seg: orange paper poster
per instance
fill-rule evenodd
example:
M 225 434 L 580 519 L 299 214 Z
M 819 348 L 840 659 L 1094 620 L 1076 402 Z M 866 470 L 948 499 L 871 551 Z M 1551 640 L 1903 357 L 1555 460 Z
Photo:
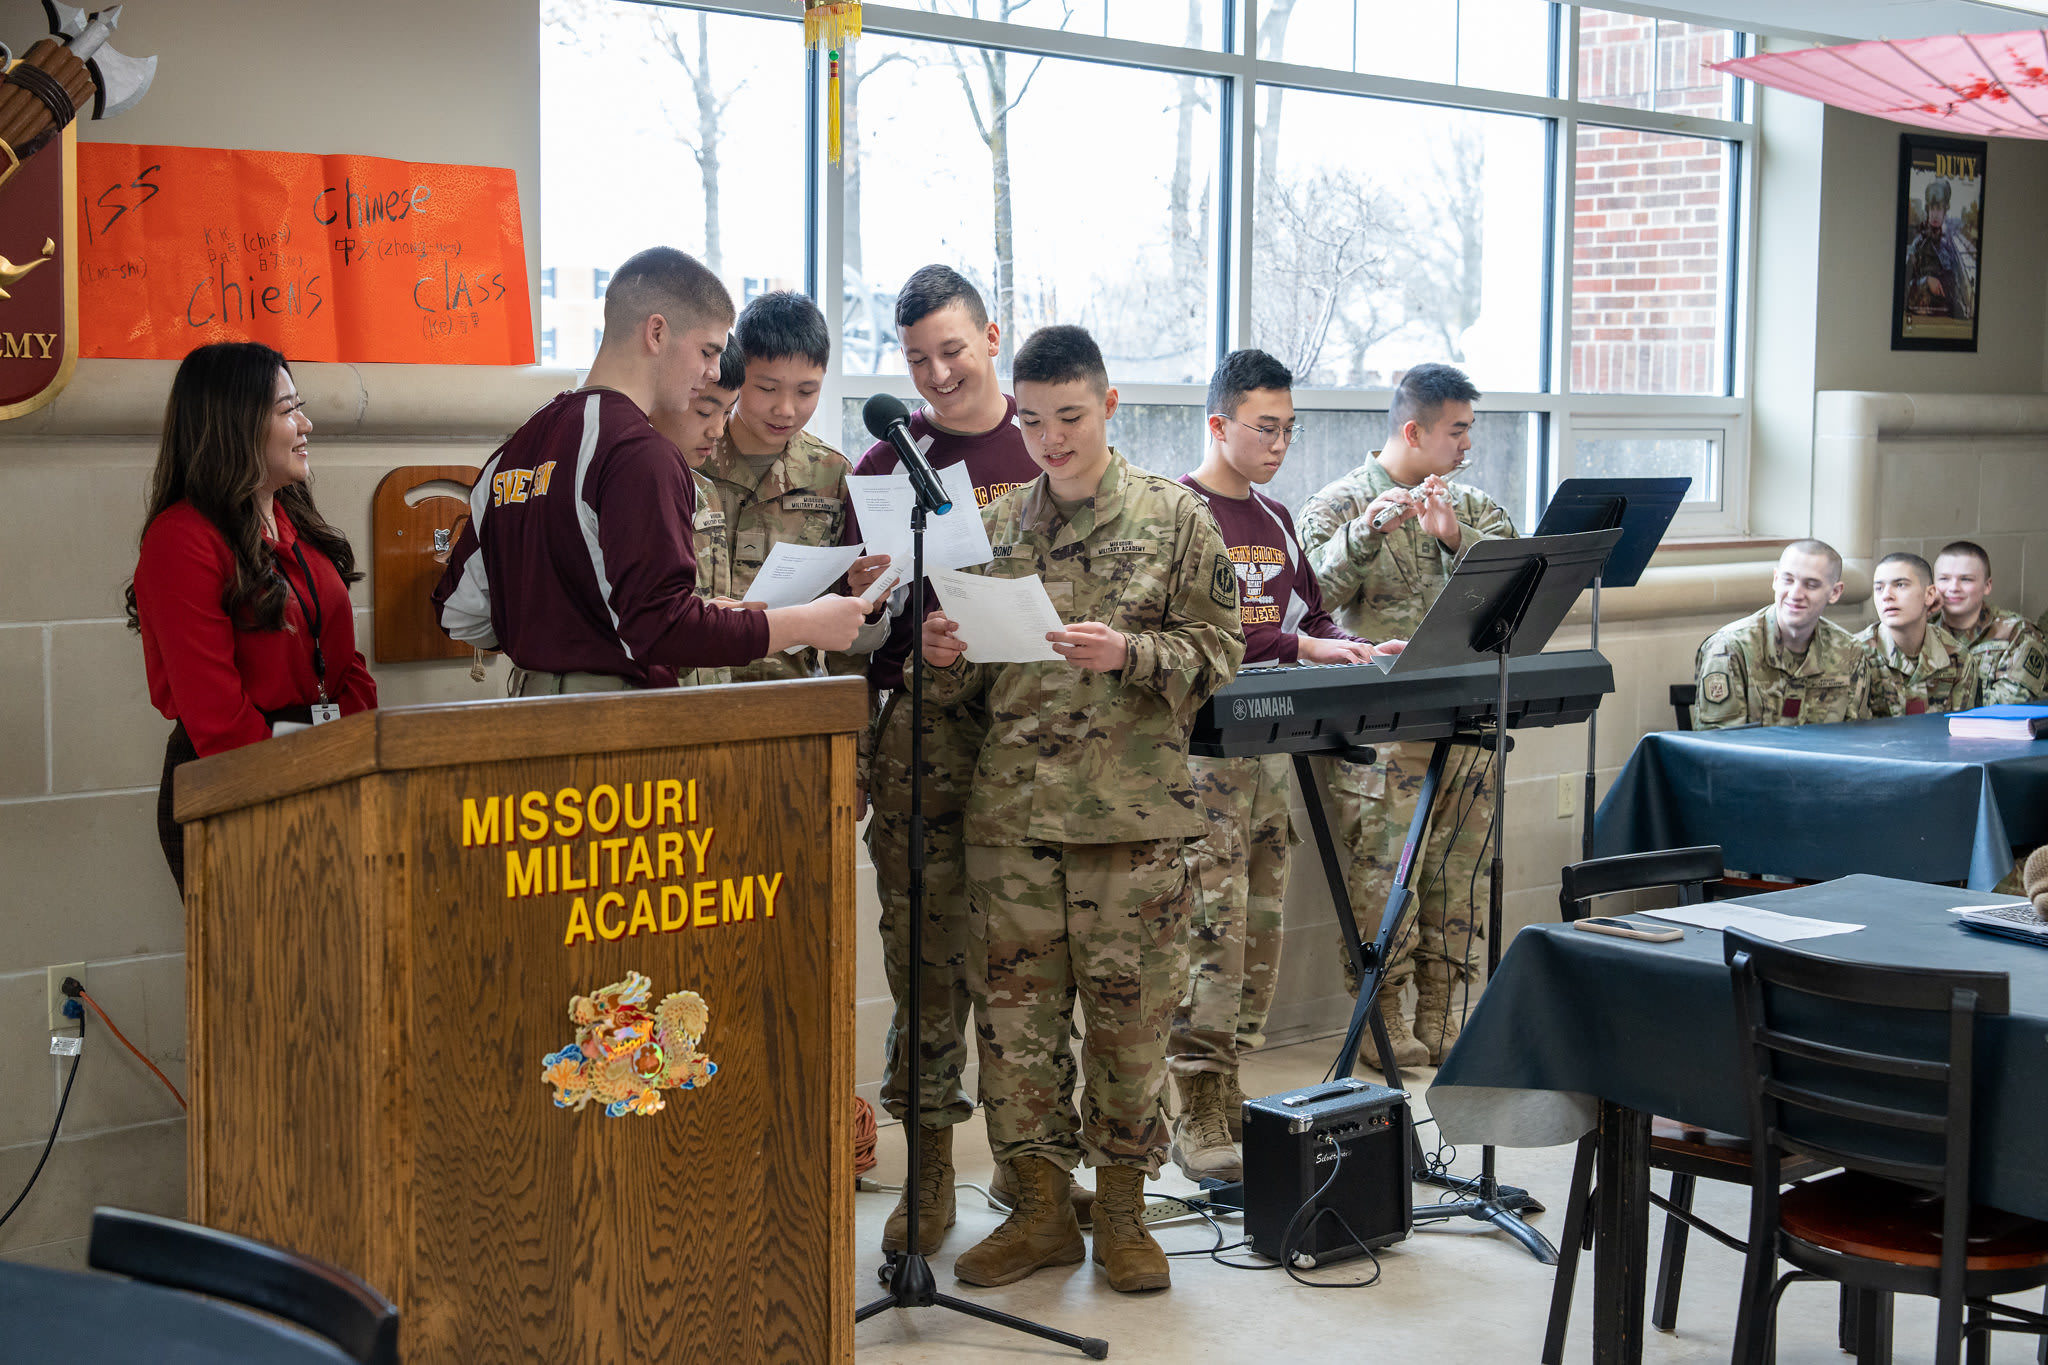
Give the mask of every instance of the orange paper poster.
M 176 359 L 207 342 L 256 339 L 294 360 L 499 365 L 532 364 L 534 351 L 525 254 L 514 173 L 509 169 L 405 162 L 365 156 L 83 143 L 78 146 L 81 353 L 92 357 Z

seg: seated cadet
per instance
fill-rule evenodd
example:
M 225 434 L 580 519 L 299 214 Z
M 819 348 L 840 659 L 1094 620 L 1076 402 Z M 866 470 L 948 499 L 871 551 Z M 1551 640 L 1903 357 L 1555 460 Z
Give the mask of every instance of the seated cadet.
M 1774 576 L 1774 603 L 1719 630 L 1702 643 L 1695 666 L 1699 692 L 1693 718 L 1698 728 L 1816 724 L 1869 717 L 1872 662 L 1849 631 L 1823 618 L 1822 611 L 1843 595 L 1841 555 L 1822 541 L 1798 540 L 1782 552 Z
M 1976 661 L 1966 648 L 1940 624 L 1933 571 L 1923 558 L 1910 553 L 1894 553 L 1881 559 L 1874 573 L 1873 596 L 1880 620 L 1855 635 L 1872 660 L 1871 711 L 1875 717 L 1967 710 L 1978 705 L 1980 688 Z
M 698 565 L 697 594 L 721 606 L 741 605 L 732 597 L 730 556 L 723 533 L 725 520 L 716 489 L 701 471 L 725 431 L 729 413 L 744 380 L 744 364 L 736 345 L 729 343 L 721 355 L 719 377 L 707 383 L 686 408 L 658 411 L 649 415 L 650 424 L 677 445 L 691 471 L 697 494 L 693 541 Z M 731 668 L 699 668 L 678 674 L 679 687 L 731 682 Z
M 1944 546 L 1935 560 L 1935 583 L 1940 599 L 1943 624 L 1976 659 L 1982 686 L 1984 704 L 2034 703 L 2048 697 L 2048 638 L 2021 614 L 1992 606 L 1987 600 L 1994 584 L 1987 552 L 1975 542 L 1960 540 Z
M 843 535 L 850 464 L 842 454 L 804 429 L 817 409 L 831 350 L 826 318 L 809 297 L 791 290 L 759 295 L 742 310 L 731 334 L 745 361 L 744 381 L 725 431 L 701 471 L 717 489 L 725 551 L 730 555 L 733 593 L 744 596 L 775 543 L 785 541 L 808 546 L 838 546 Z M 818 673 L 821 657 L 808 649 L 793 655 L 777 654 L 731 671 L 730 681 L 801 678 Z M 847 662 L 842 655 L 830 671 L 861 671 L 866 658 Z M 855 649 L 871 648 L 883 635 L 861 636 Z M 882 560 L 856 560 L 856 570 Z
M 1092 1254 L 1117 1292 L 1168 1288 L 1170 1262 L 1143 1222 L 1144 1181 L 1160 1169 L 1170 1141 L 1164 1111 L 1167 1033 L 1184 978 L 1183 935 L 1192 900 L 1183 843 L 1208 827 L 1187 768 L 1188 735 L 1198 708 L 1234 675 L 1243 653 L 1235 573 L 1217 526 L 1196 492 L 1132 465 L 1108 444 L 1106 426 L 1118 405 L 1098 346 L 1082 328 L 1058 325 L 1037 331 L 1014 356 L 1017 419 L 1040 476 L 982 510 L 994 556 L 981 572 L 1002 579 L 1038 576 L 1065 627 L 1046 635 L 1059 661 L 968 664 L 955 622 L 942 610 L 927 615 L 921 634 L 929 694 L 942 705 L 985 695 L 989 716 L 965 816 L 971 988 L 978 1016 L 979 1089 L 994 1157 L 1011 1164 L 1016 1208 L 991 1235 L 956 1259 L 956 1278 L 985 1287 L 1014 1282 L 1045 1266 L 1079 1264 L 1085 1255 L 1067 1173 L 1083 1163 L 1096 1169 Z M 1086 1023 L 1080 1049 L 1086 1102 L 1077 1108 L 1072 1030 L 1077 1002 Z

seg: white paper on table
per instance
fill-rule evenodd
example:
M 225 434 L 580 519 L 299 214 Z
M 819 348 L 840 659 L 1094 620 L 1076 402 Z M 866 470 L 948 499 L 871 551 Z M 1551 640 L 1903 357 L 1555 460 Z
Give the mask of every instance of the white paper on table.
M 957 623 L 957 634 L 966 646 L 963 658 L 972 663 L 1059 661 L 1063 658 L 1045 638 L 1047 633 L 1065 628 L 1039 576 L 993 578 L 944 569 L 927 569 L 946 616 Z
M 811 546 L 788 542 L 776 542 L 743 596 L 748 602 L 757 602 L 771 609 L 803 605 L 817 598 L 847 573 L 853 562 L 863 554 L 863 546 Z
M 847 476 L 845 483 L 870 554 L 885 554 L 908 575 L 913 555 L 911 515 L 915 500 L 907 472 L 900 470 L 885 475 Z M 960 569 L 987 563 L 994 557 L 975 497 L 972 475 L 964 462 L 937 471 L 940 483 L 953 504 L 946 513 L 928 517 L 925 540 L 925 569 Z
M 1735 929 L 1756 937 L 1779 943 L 1855 932 L 1866 928 L 1861 924 L 1820 920 L 1726 903 L 1634 911 L 1650 917 L 1712 930 Z

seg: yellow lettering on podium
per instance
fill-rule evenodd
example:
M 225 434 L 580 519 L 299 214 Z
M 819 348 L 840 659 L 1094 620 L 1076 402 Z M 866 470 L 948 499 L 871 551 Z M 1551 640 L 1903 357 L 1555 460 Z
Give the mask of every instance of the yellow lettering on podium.
M 554 828 L 557 836 L 565 838 L 574 838 L 583 830 L 582 792 L 575 788 L 564 788 L 555 792 L 554 807 L 557 817 Z
M 647 828 L 653 822 L 654 810 L 651 779 L 641 782 L 641 809 L 639 818 L 635 819 L 633 803 L 633 784 L 627 783 L 623 788 L 623 810 L 624 820 L 628 828 L 636 830 Z
M 506 865 L 506 895 L 508 899 L 539 894 L 542 888 L 543 876 L 543 849 L 535 847 L 528 850 L 523 860 L 518 849 L 507 849 L 505 853 Z
M 684 855 L 684 837 L 680 832 L 664 831 L 657 836 L 658 854 L 658 877 L 666 878 L 672 875 L 680 877 L 685 874 Z
M 616 789 L 609 784 L 599 784 L 591 789 L 585 803 L 585 813 L 589 826 L 594 832 L 602 834 L 609 833 L 617 824 L 620 816 L 619 797 Z M 601 797 L 607 806 L 607 813 L 601 824 L 598 812 Z
M 662 932 L 675 932 L 689 927 L 689 910 L 686 892 L 680 886 L 662 886 L 660 890 Z M 670 915 L 671 898 L 673 898 L 674 914 Z
M 521 817 L 519 837 L 529 842 L 537 841 L 545 837 L 548 831 L 548 799 L 546 793 L 539 791 L 529 791 L 521 797 L 519 806 Z
M 597 899 L 593 917 L 598 933 L 608 941 L 617 940 L 625 934 L 626 925 L 614 926 L 606 917 L 607 904 L 614 904 L 623 909 L 625 905 L 624 897 L 618 892 L 606 892 Z
M 702 875 L 706 872 L 706 859 L 709 847 L 715 834 L 715 828 L 707 828 L 702 833 L 701 840 L 697 830 L 686 830 L 695 858 L 697 874 Z
M 728 923 L 739 920 L 751 920 L 753 916 L 753 878 L 742 875 L 736 889 L 733 879 L 723 879 L 722 884 L 721 920 Z
M 763 894 L 764 908 L 764 917 L 773 918 L 775 913 L 775 902 L 784 873 L 776 872 L 772 881 L 765 875 L 756 874 L 756 879 L 760 882 Z
M 589 911 L 583 898 L 579 896 L 574 899 L 563 943 L 565 947 L 575 943 L 579 936 L 587 942 L 595 942 Z
M 631 842 L 631 850 L 628 857 L 624 882 L 629 885 L 639 879 L 654 880 L 655 874 L 647 841 L 644 836 L 636 836 Z
M 655 787 L 656 822 L 664 826 L 672 823 L 679 825 L 683 823 L 682 801 L 683 784 L 677 779 L 661 779 Z
M 628 936 L 638 935 L 643 925 L 650 934 L 660 932 L 650 893 L 644 888 L 637 893 L 627 931 Z
M 499 843 L 499 806 L 496 797 L 488 797 L 480 803 L 475 798 L 464 798 L 463 803 L 463 826 L 462 841 L 464 848 Z
M 717 926 L 722 920 L 712 910 L 717 897 L 718 885 L 717 881 L 699 881 L 694 884 L 692 890 L 692 922 L 695 926 L 705 928 Z

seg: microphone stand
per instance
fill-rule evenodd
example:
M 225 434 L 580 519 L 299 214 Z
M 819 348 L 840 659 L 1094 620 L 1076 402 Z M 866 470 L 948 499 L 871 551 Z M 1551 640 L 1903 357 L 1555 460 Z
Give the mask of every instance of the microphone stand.
M 926 579 L 923 571 L 927 507 L 922 491 L 912 507 L 913 575 L 909 598 L 914 642 L 909 656 L 911 717 L 908 876 L 909 943 L 908 1034 L 898 1034 L 898 1047 L 907 1050 L 908 1057 L 897 1057 L 909 1077 L 911 1134 L 907 1146 L 907 1251 L 888 1254 L 880 1272 L 888 1286 L 887 1293 L 856 1310 L 856 1325 L 891 1308 L 943 1308 L 1074 1348 L 1093 1360 L 1106 1359 L 1110 1347 L 1105 1339 L 1084 1337 L 1030 1321 L 960 1297 L 939 1292 L 926 1257 L 919 1251 L 922 1112 L 922 1010 L 925 849 L 923 822 L 923 701 L 924 663 L 921 647 L 922 624 L 926 613 Z

